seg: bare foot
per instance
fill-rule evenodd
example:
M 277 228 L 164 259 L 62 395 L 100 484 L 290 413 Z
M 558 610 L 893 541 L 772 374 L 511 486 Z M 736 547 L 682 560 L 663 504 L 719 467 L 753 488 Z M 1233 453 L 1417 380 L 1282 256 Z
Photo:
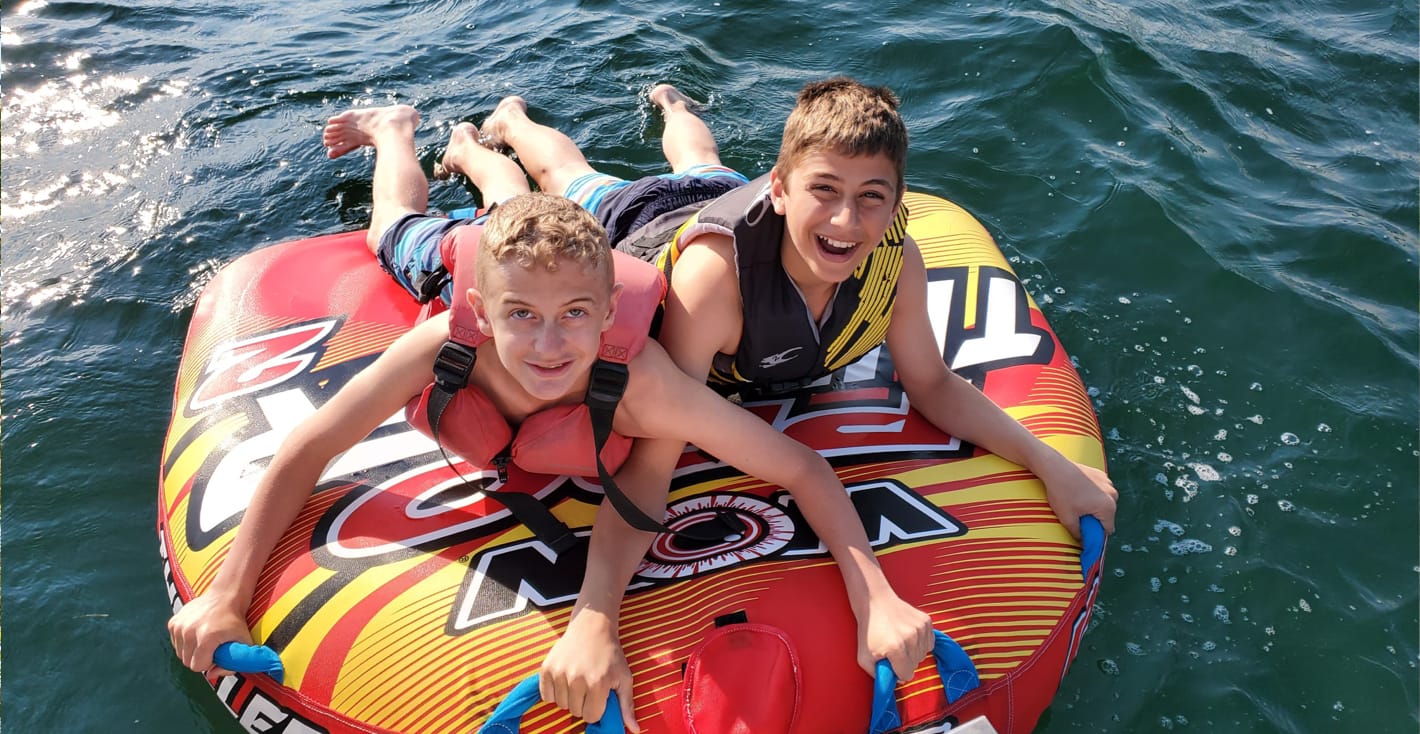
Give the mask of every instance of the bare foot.
M 673 107 L 679 106 L 688 111 L 694 111 L 700 105 L 672 85 L 664 83 L 655 86 L 649 91 L 648 96 L 651 102 L 659 107 L 664 112 L 670 112 Z
M 376 135 L 382 128 L 389 127 L 412 136 L 413 130 L 419 123 L 419 115 L 415 109 L 407 105 L 394 105 L 385 107 L 351 109 L 330 118 L 322 132 L 322 145 L 326 148 L 328 157 L 334 159 L 360 147 L 374 145 Z
M 460 122 L 451 130 L 450 139 L 443 158 L 434 166 L 434 177 L 439 180 L 445 180 L 454 175 L 468 176 L 470 172 L 460 164 L 482 153 L 490 153 L 480 141 L 480 134 L 476 126 L 468 122 Z
M 526 118 L 527 104 L 521 96 L 512 95 L 502 99 L 491 114 L 485 120 L 481 128 L 482 141 L 488 148 L 501 152 L 506 152 L 510 146 L 505 143 L 507 126 L 511 119 L 519 117 Z

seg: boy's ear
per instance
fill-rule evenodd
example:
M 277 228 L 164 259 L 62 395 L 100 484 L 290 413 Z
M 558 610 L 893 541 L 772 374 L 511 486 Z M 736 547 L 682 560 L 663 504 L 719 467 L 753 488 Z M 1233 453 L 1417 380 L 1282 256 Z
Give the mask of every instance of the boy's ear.
M 466 297 L 473 310 L 476 320 L 478 328 L 485 336 L 492 337 L 493 333 L 491 322 L 487 315 L 486 304 L 482 295 L 477 288 L 469 288 L 466 292 Z
M 772 205 L 776 214 L 783 216 L 786 210 L 785 197 L 785 182 L 779 171 L 777 166 L 770 171 L 770 196 Z
M 623 284 L 619 282 L 613 284 L 610 294 L 608 304 L 608 310 L 601 329 L 602 332 L 608 330 L 613 324 L 620 297 L 624 290 Z

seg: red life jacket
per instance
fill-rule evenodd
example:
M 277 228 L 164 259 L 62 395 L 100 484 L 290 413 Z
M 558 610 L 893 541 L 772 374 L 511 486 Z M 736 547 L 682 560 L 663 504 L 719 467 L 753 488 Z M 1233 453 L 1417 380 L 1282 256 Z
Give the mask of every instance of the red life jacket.
M 437 436 L 430 424 L 430 399 L 440 388 L 436 380 L 406 406 L 406 421 L 476 467 L 492 468 L 503 455 L 528 473 L 597 477 L 599 473 L 590 411 L 586 402 L 555 406 L 526 417 L 515 433 L 503 415 L 479 388 L 469 383 L 454 391 L 437 420 Z M 654 266 L 621 252 L 612 252 L 616 280 L 623 285 L 612 327 L 602 333 L 599 360 L 627 365 L 641 350 L 647 342 L 650 326 L 667 288 L 664 277 Z M 475 283 L 475 254 L 483 226 L 470 223 L 447 234 L 440 245 L 444 263 L 453 276 L 453 297 L 450 320 L 450 342 L 467 347 L 468 365 L 471 370 L 473 349 L 490 338 L 478 329 L 475 313 L 465 294 Z M 632 439 L 611 432 L 600 455 L 607 471 L 614 473 L 629 455 Z M 449 348 L 447 344 L 439 359 L 444 360 Z M 439 376 L 440 364 L 436 363 L 434 375 Z

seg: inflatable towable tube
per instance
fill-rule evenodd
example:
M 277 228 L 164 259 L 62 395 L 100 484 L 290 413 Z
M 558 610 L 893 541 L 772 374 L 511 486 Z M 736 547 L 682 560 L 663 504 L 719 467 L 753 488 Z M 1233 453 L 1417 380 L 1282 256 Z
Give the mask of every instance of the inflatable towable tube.
M 681 528 L 728 507 L 752 530 L 720 545 L 689 544 L 665 535 L 656 540 L 632 581 L 622 608 L 621 637 L 634 675 L 637 718 L 650 734 L 717 734 L 734 723 L 755 734 L 938 732 L 983 714 L 1001 734 L 1029 733 L 1056 691 L 1086 628 L 1098 584 L 1103 537 L 1092 531 L 1083 549 L 1053 517 L 1040 482 L 1026 470 L 940 433 L 908 407 L 886 350 L 879 350 L 815 387 L 745 407 L 828 458 L 848 489 L 889 579 L 968 658 L 980 685 L 965 686 L 938 653 L 906 684 L 868 678 L 855 662 L 855 624 L 836 568 L 787 495 L 693 450 L 684 453 L 673 482 L 666 523 Z M 495 473 L 458 465 L 478 486 L 464 485 L 431 442 L 396 415 L 332 463 L 263 571 L 248 618 L 255 639 L 280 655 L 274 668 L 217 679 L 215 692 L 251 732 L 577 732 L 585 723 L 526 694 L 526 683 L 565 626 L 585 565 L 585 545 L 555 555 L 478 489 L 532 493 L 581 536 L 588 534 L 602 494 L 588 480 L 512 472 L 500 487 Z M 276 245 L 241 257 L 216 275 L 197 302 L 180 367 L 161 469 L 157 525 L 173 609 L 206 590 L 230 546 L 258 477 L 285 435 L 414 322 L 419 307 L 378 268 L 359 231 Z M 1037 435 L 1075 461 L 1104 466 L 1098 423 L 1078 376 L 1042 314 L 980 224 L 958 207 L 937 197 L 909 192 L 910 231 L 927 261 L 932 322 L 947 362 Z M 525 709 L 490 724 L 499 704 Z M 613 731 L 620 722 L 603 720 L 589 731 Z

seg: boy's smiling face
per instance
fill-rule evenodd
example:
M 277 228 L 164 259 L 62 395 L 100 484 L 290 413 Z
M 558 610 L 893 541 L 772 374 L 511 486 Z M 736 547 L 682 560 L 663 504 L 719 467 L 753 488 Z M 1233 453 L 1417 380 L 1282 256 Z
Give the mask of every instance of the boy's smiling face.
M 771 176 L 771 196 L 775 211 L 786 218 L 783 253 L 785 269 L 801 287 L 841 282 L 849 278 L 884 236 L 893 219 L 900 196 L 895 168 L 886 155 L 848 156 L 822 149 L 803 156 L 785 176 L 776 169 Z
M 599 353 L 601 333 L 612 325 L 618 286 L 609 288 L 607 275 L 600 267 L 560 258 L 555 270 L 525 267 L 514 261 L 491 263 L 482 274 L 478 289 L 470 292 L 481 329 L 491 337 L 500 361 L 511 377 L 534 399 L 552 402 L 575 396 L 580 399 L 586 387 L 590 370 Z

